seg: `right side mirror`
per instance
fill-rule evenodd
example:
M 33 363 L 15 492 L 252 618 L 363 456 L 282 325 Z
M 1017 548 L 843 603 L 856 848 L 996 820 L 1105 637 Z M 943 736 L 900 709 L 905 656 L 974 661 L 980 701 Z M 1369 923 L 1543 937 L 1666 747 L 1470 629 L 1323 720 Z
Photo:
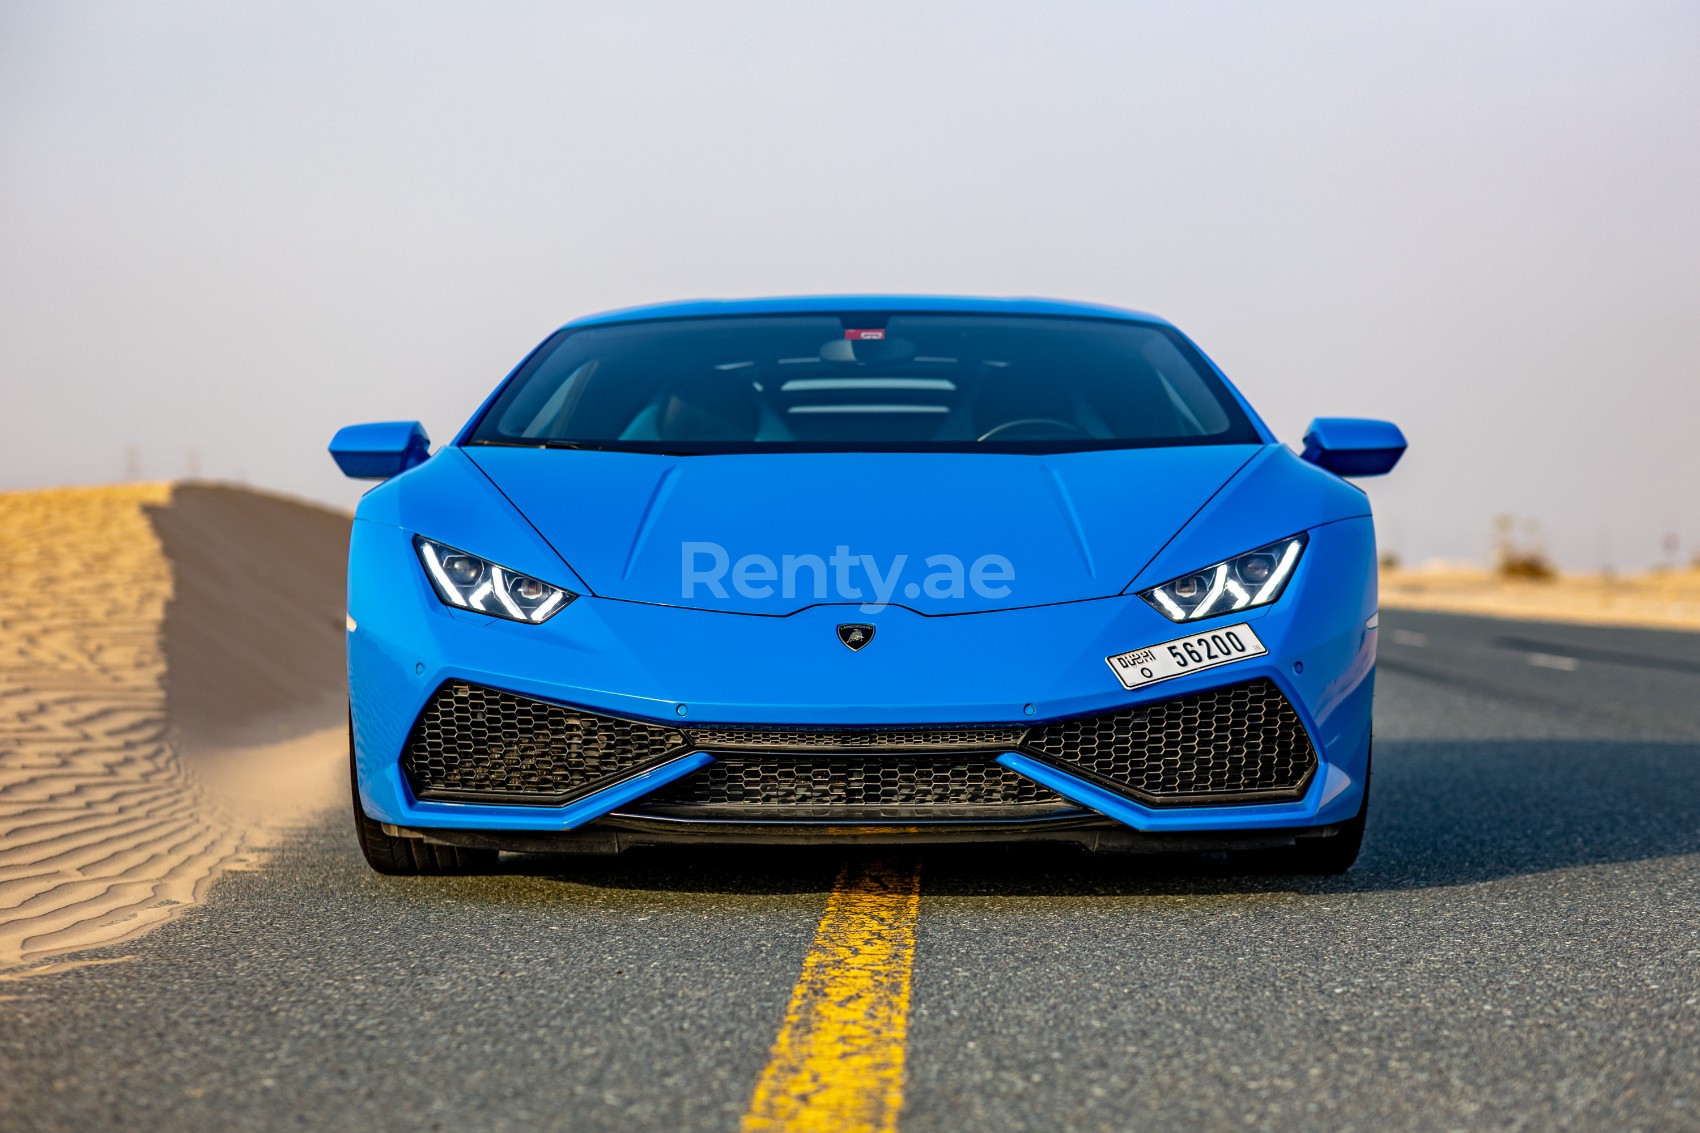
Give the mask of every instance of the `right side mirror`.
M 1406 449 L 1407 442 L 1400 429 L 1390 422 L 1371 419 L 1345 418 L 1317 418 L 1312 421 L 1305 434 L 1302 458 L 1340 476 L 1369 476 L 1386 474 L 1395 466 Z
M 371 423 L 347 426 L 339 430 L 329 445 L 330 453 L 343 473 L 350 478 L 382 480 L 395 476 L 424 461 L 429 456 L 429 442 L 423 426 L 417 421 Z

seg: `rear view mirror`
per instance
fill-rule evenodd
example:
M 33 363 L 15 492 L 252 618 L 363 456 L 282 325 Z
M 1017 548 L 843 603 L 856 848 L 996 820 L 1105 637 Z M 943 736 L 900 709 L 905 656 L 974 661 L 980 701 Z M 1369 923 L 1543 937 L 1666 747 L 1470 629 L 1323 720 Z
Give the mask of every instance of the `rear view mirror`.
M 1389 422 L 1371 419 L 1343 418 L 1317 418 L 1312 421 L 1305 434 L 1302 458 L 1340 476 L 1369 476 L 1385 474 L 1396 465 L 1408 445 L 1398 426 Z
M 885 337 L 883 331 L 852 331 L 846 333 L 869 337 L 850 338 L 829 340 L 821 348 L 820 357 L 825 362 L 888 365 L 902 364 L 913 360 L 918 352 L 915 343 L 906 339 Z M 870 337 L 877 333 L 879 337 Z
M 343 473 L 350 478 L 380 480 L 395 476 L 426 460 L 429 454 L 429 440 L 423 427 L 417 420 L 350 425 L 339 430 L 329 444 L 329 452 Z

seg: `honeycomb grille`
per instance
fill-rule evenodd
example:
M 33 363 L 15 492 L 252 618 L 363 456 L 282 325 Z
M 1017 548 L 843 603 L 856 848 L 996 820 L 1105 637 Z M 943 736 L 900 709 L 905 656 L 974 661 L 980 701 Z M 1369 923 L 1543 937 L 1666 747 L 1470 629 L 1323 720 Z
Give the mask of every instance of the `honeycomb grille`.
M 887 756 L 786 754 L 769 756 L 727 756 L 642 800 L 641 811 L 665 813 L 675 808 L 734 807 L 745 817 L 759 818 L 761 809 L 770 808 L 786 817 L 950 817 L 956 812 L 985 816 L 988 808 L 1070 808 L 1065 800 L 1041 785 L 996 763 L 991 756 Z
M 1065 769 L 1153 803 L 1187 803 L 1291 798 L 1301 794 L 1317 764 L 1316 752 L 1294 708 L 1272 681 L 1265 679 L 1099 716 L 1038 726 L 1030 731 L 1022 748 Z
M 449 683 L 440 688 L 416 722 L 404 753 L 403 766 L 416 797 L 488 798 L 492 801 L 564 802 L 608 785 L 686 748 L 686 738 L 675 729 L 602 716 L 464 683 Z
M 708 750 L 744 749 L 823 750 L 1009 750 L 1020 742 L 1024 731 L 1018 727 L 973 727 L 909 729 L 848 729 L 802 730 L 779 728 L 743 727 L 735 728 L 692 729 L 687 732 L 695 746 Z
M 403 754 L 403 768 L 416 797 L 545 805 L 566 803 L 697 747 L 717 754 L 716 762 L 641 800 L 645 812 L 713 808 L 765 811 L 772 817 L 989 817 L 1003 807 L 1026 812 L 1071 806 L 1059 796 L 994 761 L 995 753 L 1016 749 L 1153 805 L 1194 805 L 1290 798 L 1302 795 L 1319 761 L 1295 709 L 1272 682 L 1266 679 L 1121 711 L 1024 729 L 1004 726 L 858 730 L 749 727 L 676 728 L 610 717 L 459 682 L 442 685 L 417 720 Z

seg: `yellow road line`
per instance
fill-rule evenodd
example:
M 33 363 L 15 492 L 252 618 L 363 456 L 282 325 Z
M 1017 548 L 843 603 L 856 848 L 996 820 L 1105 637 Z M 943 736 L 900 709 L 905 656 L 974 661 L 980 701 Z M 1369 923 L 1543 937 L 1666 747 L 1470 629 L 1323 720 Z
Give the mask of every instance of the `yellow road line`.
M 920 865 L 873 861 L 847 865 L 840 874 L 790 1000 L 781 1029 L 741 1125 L 742 1133 L 893 1133 L 902 1101 L 915 927 L 919 903 Z

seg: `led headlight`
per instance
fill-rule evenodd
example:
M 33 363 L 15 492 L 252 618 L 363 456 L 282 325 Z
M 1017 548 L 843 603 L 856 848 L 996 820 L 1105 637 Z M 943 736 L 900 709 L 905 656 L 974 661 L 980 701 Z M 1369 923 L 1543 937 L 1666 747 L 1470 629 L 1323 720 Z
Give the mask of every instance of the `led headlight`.
M 1143 592 L 1140 596 L 1171 620 L 1177 622 L 1203 618 L 1266 605 L 1279 598 L 1307 543 L 1307 535 L 1300 534 L 1265 546 Z
M 463 551 L 416 535 L 413 541 L 427 576 L 440 599 L 446 604 L 516 621 L 539 624 L 573 600 L 574 594 Z

